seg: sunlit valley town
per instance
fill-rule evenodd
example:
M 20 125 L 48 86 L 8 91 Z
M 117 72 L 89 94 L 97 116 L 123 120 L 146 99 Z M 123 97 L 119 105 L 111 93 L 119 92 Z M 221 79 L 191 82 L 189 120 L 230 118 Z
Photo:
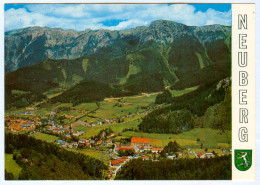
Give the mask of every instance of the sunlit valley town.
M 199 26 L 190 26 L 180 22 L 158 18 L 143 26 L 119 30 L 100 29 L 79 31 L 70 29 L 34 26 L 5 31 L 5 180 L 214 180 L 230 180 L 232 175 L 231 109 L 231 26 L 218 24 Z M 10 10 L 15 11 L 16 7 Z
M 107 169 L 102 172 L 102 178 L 107 179 L 115 179 L 118 171 L 131 160 L 136 159 L 155 161 L 166 160 L 194 159 L 195 158 L 200 160 L 228 155 L 232 152 L 229 141 L 230 133 L 208 128 L 195 128 L 179 134 L 149 133 L 141 131 L 138 126 L 141 122 L 143 118 L 153 111 L 161 108 L 165 104 L 155 104 L 154 101 L 162 92 L 148 94 L 148 92 L 137 96 L 133 96 L 117 98 L 105 98 L 104 101 L 92 103 L 83 103 L 74 107 L 71 103 L 57 103 L 50 106 L 48 103 L 44 102 L 37 103 L 36 105 L 7 111 L 5 117 L 5 128 L 7 132 L 18 134 L 26 134 L 30 136 L 53 144 L 66 150 L 84 154 L 100 160 L 107 165 Z M 189 92 L 195 91 L 197 87 L 188 88 L 183 91 L 171 91 L 177 97 Z M 220 88 L 221 84 L 230 82 L 227 80 L 217 84 L 216 88 Z

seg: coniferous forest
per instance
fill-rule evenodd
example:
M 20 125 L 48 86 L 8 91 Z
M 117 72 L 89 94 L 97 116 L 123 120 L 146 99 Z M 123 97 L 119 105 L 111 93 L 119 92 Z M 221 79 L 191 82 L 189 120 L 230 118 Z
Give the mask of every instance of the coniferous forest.
M 123 166 L 116 176 L 116 180 L 226 180 L 231 179 L 231 155 L 229 156 L 217 157 L 210 159 L 187 159 L 171 160 L 167 159 L 158 161 L 150 161 L 152 160 L 145 161 L 141 159 L 136 159 L 132 160 Z

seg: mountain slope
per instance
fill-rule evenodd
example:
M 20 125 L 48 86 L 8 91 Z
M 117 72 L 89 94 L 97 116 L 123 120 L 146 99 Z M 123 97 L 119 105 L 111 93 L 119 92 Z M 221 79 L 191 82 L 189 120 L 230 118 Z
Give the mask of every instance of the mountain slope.
M 64 91 L 82 82 L 92 81 L 106 84 L 115 89 L 122 95 L 132 95 L 144 92 L 156 92 L 161 91 L 167 86 L 171 86 L 180 89 L 191 86 L 205 84 L 206 78 L 208 73 L 214 71 L 214 79 L 219 80 L 230 75 L 230 27 L 217 25 L 198 27 L 191 27 L 171 21 L 159 20 L 151 23 L 149 27 L 139 27 L 127 30 L 118 31 L 100 30 L 87 30 L 83 32 L 78 32 L 70 30 L 66 30 L 36 27 L 19 30 L 6 33 L 5 41 L 5 65 L 6 69 L 5 82 L 9 92 L 16 90 L 26 91 L 36 93 L 42 93 L 54 88 L 60 87 Z M 17 40 L 17 42 L 11 43 L 9 42 Z M 5 97 L 13 97 L 8 95 Z
M 139 125 L 139 129 L 144 132 L 153 133 L 172 133 L 177 134 L 194 128 L 195 126 L 200 127 L 209 127 L 215 129 L 221 129 L 224 133 L 226 129 L 231 129 L 231 83 L 230 78 L 225 78 L 216 83 L 213 82 L 202 85 L 194 91 L 183 95 L 178 97 L 172 97 L 170 101 L 167 106 L 163 106 L 154 110 L 145 116 L 142 121 Z

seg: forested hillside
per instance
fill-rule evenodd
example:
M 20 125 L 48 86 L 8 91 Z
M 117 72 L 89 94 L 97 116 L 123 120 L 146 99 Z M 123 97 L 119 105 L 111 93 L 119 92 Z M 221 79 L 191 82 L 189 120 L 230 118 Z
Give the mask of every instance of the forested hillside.
M 164 106 L 163 108 L 159 108 L 153 111 L 143 118 L 143 119 L 139 126 L 139 129 L 145 132 L 170 133 L 180 133 L 191 129 L 195 127 L 208 127 L 216 129 L 220 129 L 223 131 L 226 129 L 231 129 L 231 99 L 230 80 L 231 79 L 227 78 L 222 80 L 217 83 L 206 84 L 202 85 L 194 91 L 183 95 L 182 96 L 169 98 L 169 92 L 158 95 L 156 101 L 162 103 L 168 103 L 168 106 Z
M 145 161 L 141 159 L 134 159 L 124 165 L 117 175 L 115 180 L 230 180 L 232 172 L 231 171 L 231 156 L 225 156 L 223 157 L 218 157 L 210 159 L 190 159 L 168 160 L 153 161 L 151 160 Z
M 28 136 L 23 134 L 15 134 L 7 133 L 5 136 L 5 153 L 13 154 L 13 158 L 20 167 L 22 167 L 22 170 L 19 176 L 19 180 L 80 180 L 87 180 L 102 179 L 103 170 L 108 168 L 100 161 L 82 154 L 71 152 L 61 148 L 53 144 L 40 140 Z

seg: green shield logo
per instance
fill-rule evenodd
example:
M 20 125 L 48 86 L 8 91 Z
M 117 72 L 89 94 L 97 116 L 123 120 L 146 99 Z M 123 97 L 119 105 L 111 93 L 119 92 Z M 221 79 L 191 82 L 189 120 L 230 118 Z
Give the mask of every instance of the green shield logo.
M 251 167 L 252 163 L 252 150 L 235 150 L 235 165 L 237 169 L 241 171 L 245 171 L 249 169 Z

